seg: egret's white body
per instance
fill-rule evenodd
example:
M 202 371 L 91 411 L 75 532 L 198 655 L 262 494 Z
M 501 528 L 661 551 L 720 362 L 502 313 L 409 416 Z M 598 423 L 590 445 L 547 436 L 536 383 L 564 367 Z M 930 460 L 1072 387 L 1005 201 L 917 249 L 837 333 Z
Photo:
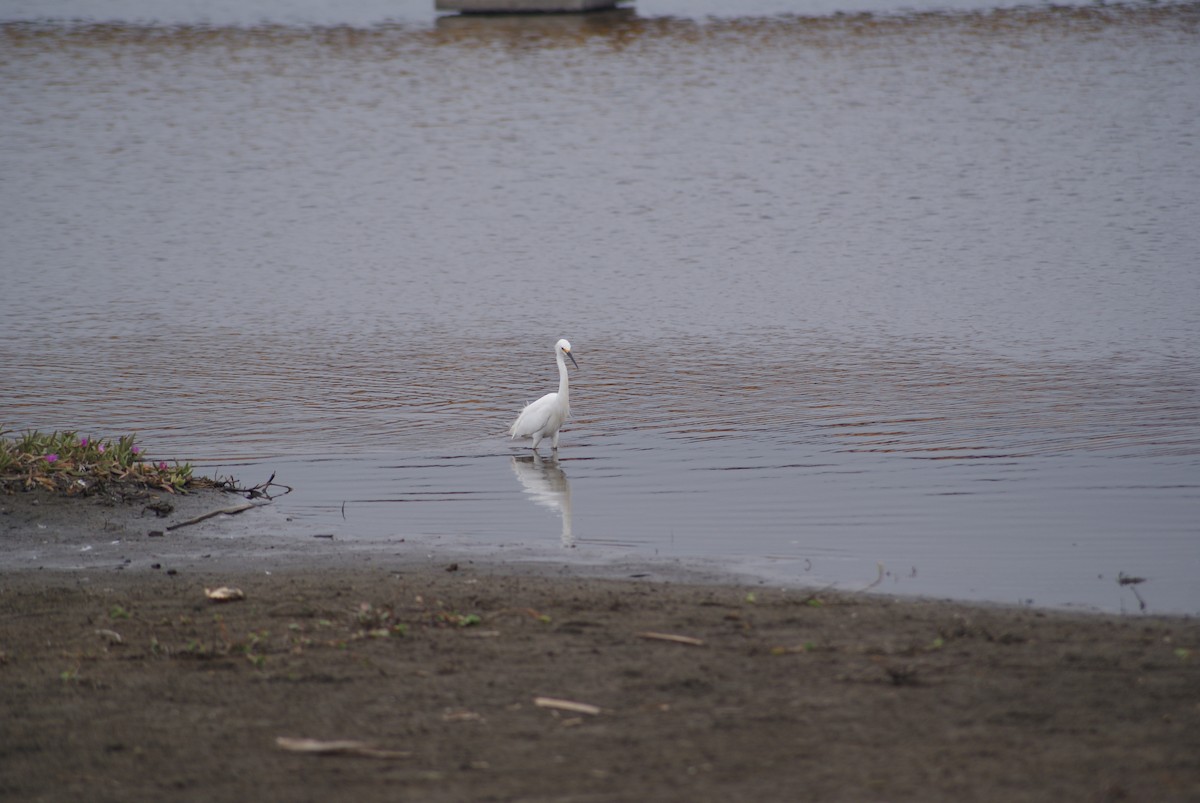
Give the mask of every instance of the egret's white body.
M 512 438 L 532 437 L 532 448 L 536 452 L 542 439 L 548 436 L 552 438 L 552 450 L 557 451 L 559 443 L 559 430 L 570 416 L 568 373 L 564 359 L 569 357 L 574 365 L 578 367 L 572 355 L 570 342 L 561 338 L 554 346 L 559 378 L 558 392 L 548 393 L 525 407 L 510 428 L 510 434 Z

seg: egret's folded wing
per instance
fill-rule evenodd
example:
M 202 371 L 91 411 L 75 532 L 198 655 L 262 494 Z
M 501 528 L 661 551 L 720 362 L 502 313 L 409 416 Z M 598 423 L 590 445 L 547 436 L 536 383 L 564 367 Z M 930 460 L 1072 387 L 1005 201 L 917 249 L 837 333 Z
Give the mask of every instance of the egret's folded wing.
M 555 393 L 550 393 L 527 405 L 510 428 L 511 437 L 527 437 L 544 428 L 549 421 L 552 413 Z

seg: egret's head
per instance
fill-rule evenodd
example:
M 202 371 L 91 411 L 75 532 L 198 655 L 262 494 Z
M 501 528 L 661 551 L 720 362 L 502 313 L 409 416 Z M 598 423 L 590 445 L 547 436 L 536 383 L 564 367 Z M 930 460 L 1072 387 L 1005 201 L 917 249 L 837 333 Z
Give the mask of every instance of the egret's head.
M 556 353 L 563 355 L 569 358 L 577 369 L 578 365 L 571 352 L 571 345 L 567 339 L 560 339 L 556 344 Z

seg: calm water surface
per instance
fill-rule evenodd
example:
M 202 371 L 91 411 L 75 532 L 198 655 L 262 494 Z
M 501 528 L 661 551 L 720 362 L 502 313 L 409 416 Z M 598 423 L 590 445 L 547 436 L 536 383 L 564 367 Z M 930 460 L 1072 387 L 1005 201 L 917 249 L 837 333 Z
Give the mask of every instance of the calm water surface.
M 471 546 L 568 563 L 631 557 L 701 562 L 775 581 L 879 587 L 896 592 L 1139 611 L 1119 573 L 1147 578 L 1136 589 L 1149 610 L 1200 613 L 1200 4 L 899 12 L 890 8 L 761 3 L 736 17 L 723 5 L 646 3 L 613 14 L 528 19 L 436 17 L 425 4 L 208 5 L 202 19 L 182 4 L 1 3 L 0 77 L 0 424 L 11 430 L 67 428 L 109 436 L 135 430 L 151 453 L 257 483 L 272 473 L 297 490 L 276 501 L 303 539 L 318 531 L 387 550 Z M 536 460 L 502 435 L 520 405 L 555 386 L 552 343 L 565 335 L 579 360 L 560 460 Z

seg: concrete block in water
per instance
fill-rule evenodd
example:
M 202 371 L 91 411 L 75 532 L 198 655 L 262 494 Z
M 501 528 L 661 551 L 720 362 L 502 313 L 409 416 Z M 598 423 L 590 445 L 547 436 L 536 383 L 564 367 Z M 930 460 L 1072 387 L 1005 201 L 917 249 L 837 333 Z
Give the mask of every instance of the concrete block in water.
M 533 13 L 580 12 L 615 8 L 619 0 L 435 0 L 435 9 L 443 11 L 457 11 L 467 13 Z

